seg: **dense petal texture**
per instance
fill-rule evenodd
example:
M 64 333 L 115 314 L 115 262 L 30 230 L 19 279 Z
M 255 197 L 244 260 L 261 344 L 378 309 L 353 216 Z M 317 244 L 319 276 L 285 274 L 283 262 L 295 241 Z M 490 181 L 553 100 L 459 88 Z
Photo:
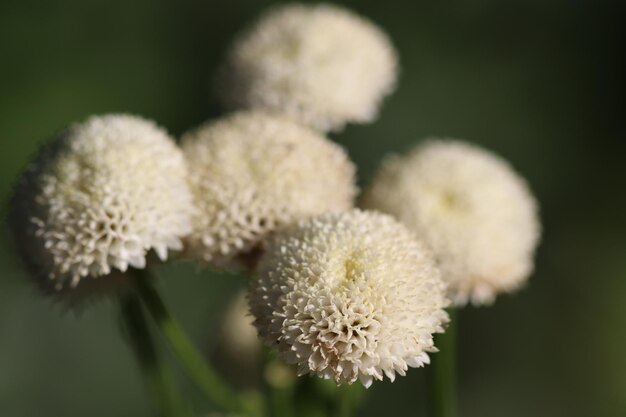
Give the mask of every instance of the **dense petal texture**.
M 433 140 L 417 147 L 406 156 L 393 156 L 385 160 L 363 197 L 361 206 L 391 214 L 408 226 L 431 246 L 439 262 L 444 280 L 448 281 L 451 298 L 460 306 L 470 300 L 475 304 L 491 303 L 499 292 L 514 290 L 526 280 L 533 267 L 533 255 L 540 233 L 536 203 L 524 180 L 518 176 L 506 161 L 487 151 L 463 142 L 450 140 Z
M 218 266 L 235 264 L 257 249 L 264 239 L 276 229 L 295 220 L 330 211 L 341 211 L 351 208 L 356 191 L 354 183 L 355 168 L 341 147 L 312 131 L 285 119 L 256 112 L 243 112 L 210 123 L 185 135 L 181 141 L 191 174 L 190 181 L 197 209 L 193 224 L 194 229 L 188 240 L 188 249 L 194 256 Z
M 291 4 L 271 10 L 235 43 L 228 56 L 219 78 L 219 92 L 230 107 L 258 109 L 285 114 L 302 123 L 320 130 L 339 130 L 348 122 L 370 122 L 377 116 L 380 101 L 394 89 L 397 70 L 397 57 L 392 45 L 386 35 L 372 23 L 345 9 L 328 4 L 316 5 Z
M 258 276 L 252 281 L 250 301 L 257 329 L 267 345 L 277 349 L 279 356 L 290 364 L 297 364 L 299 375 L 310 373 L 342 383 L 351 383 L 358 379 L 366 386 L 385 375 L 393 381 L 396 373 L 404 375 L 409 366 L 417 367 L 429 362 L 428 352 L 435 351 L 433 333 L 442 331 L 448 317 L 443 309 L 448 303 L 445 293 L 445 285 L 430 253 L 406 228 L 391 217 L 383 214 L 353 210 L 345 213 L 323 215 L 303 221 L 283 231 L 275 240 L 261 261 Z
M 182 249 L 182 237 L 191 231 L 192 198 L 187 183 L 187 170 L 182 153 L 165 131 L 149 121 L 129 115 L 107 115 L 88 119 L 83 123 L 72 126 L 44 148 L 29 165 L 17 185 L 11 206 L 10 224 L 16 238 L 19 249 L 43 289 L 61 294 L 74 290 L 88 294 L 107 287 L 106 283 L 91 285 L 81 279 L 89 276 L 93 278 L 110 274 L 113 269 L 124 271 L 130 266 L 141 268 L 145 266 L 147 252 L 153 249 L 162 260 L 166 258 L 169 249 Z

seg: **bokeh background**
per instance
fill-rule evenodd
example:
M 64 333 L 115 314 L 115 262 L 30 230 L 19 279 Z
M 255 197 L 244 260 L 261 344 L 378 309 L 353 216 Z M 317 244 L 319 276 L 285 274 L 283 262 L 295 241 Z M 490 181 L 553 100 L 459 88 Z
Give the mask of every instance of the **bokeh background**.
M 345 146 L 358 165 L 362 183 L 368 179 L 384 154 L 401 150 L 430 135 L 465 138 L 502 154 L 528 179 L 539 200 L 545 230 L 536 269 L 527 288 L 513 296 L 501 296 L 493 307 L 464 309 L 460 321 L 460 382 L 462 417 L 541 417 L 626 416 L 626 145 L 624 103 L 624 2 L 569 0 L 357 1 L 346 4 L 385 27 L 400 52 L 402 70 L 398 91 L 387 101 L 380 119 L 370 126 L 352 126 L 333 138 Z M 271 2 L 187 0 L 169 1 L 1 0 L 0 7 L 0 195 L 3 215 L 14 178 L 40 144 L 68 123 L 103 112 L 131 112 L 154 118 L 176 135 L 221 112 L 210 89 L 210 77 L 232 37 Z M 61 314 L 60 309 L 33 293 L 5 235 L 0 244 L 0 415 L 13 417 L 66 416 L 150 416 L 150 401 L 132 357 L 120 335 L 116 303 L 101 302 L 78 317 Z M 166 298 L 194 338 L 208 352 L 214 342 L 219 318 L 231 295 L 245 283 L 241 277 L 217 274 L 180 263 L 158 268 Z M 425 416 L 424 370 L 414 370 L 394 383 L 377 383 L 369 390 L 363 416 Z

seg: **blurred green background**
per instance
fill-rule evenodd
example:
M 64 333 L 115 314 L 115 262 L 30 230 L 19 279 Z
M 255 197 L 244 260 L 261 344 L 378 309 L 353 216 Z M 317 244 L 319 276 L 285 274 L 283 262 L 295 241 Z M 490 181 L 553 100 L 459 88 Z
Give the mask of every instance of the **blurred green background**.
M 400 51 L 402 70 L 398 91 L 387 101 L 380 119 L 374 125 L 350 127 L 334 138 L 346 147 L 360 169 L 360 181 L 366 181 L 386 152 L 404 150 L 413 142 L 430 135 L 465 138 L 500 153 L 527 177 L 539 200 L 545 230 L 536 269 L 527 288 L 513 296 L 501 296 L 492 308 L 466 308 L 460 320 L 461 407 L 463 417 L 582 416 L 626 416 L 626 194 L 623 42 L 625 2 L 566 0 L 367 1 L 346 4 L 384 26 Z M 168 1 L 2 0 L 0 9 L 0 199 L 5 203 L 15 177 L 40 144 L 68 123 L 103 112 L 131 112 L 153 118 L 177 135 L 220 112 L 209 87 L 209 79 L 232 36 L 271 2 L 190 0 Z M 59 308 L 34 294 L 5 237 L 0 245 L 0 416 L 149 416 L 150 402 L 133 359 L 119 335 L 119 320 L 115 303 L 101 302 L 78 317 L 60 314 Z M 208 350 L 213 342 L 219 315 L 243 280 L 233 276 L 211 274 L 188 265 L 169 265 L 159 269 L 166 297 L 196 341 Z M 373 385 L 362 416 L 424 416 L 424 370 L 411 370 L 406 378 Z

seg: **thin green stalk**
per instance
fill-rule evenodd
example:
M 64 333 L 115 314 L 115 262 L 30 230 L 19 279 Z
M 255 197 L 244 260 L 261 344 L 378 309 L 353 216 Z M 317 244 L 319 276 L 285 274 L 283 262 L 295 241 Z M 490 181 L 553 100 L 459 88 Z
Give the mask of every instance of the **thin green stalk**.
M 135 286 L 145 306 L 163 335 L 169 343 L 173 351 L 182 364 L 188 375 L 199 387 L 213 404 L 225 412 L 253 416 L 258 414 L 257 410 L 253 410 L 246 402 L 223 381 L 214 369 L 209 366 L 202 356 L 196 349 L 178 323 L 170 314 L 159 294 L 152 284 L 152 280 L 148 271 L 144 270 L 135 270 Z
M 436 345 L 439 350 L 433 357 L 433 361 L 431 367 L 431 396 L 432 417 L 458 417 L 456 369 L 456 329 L 458 325 L 458 314 L 454 308 L 450 308 L 448 312 L 450 316 L 450 323 L 444 334 L 441 334 L 436 337 Z
M 141 302 L 135 295 L 129 295 L 121 298 L 121 312 L 130 345 L 141 368 L 152 393 L 159 416 L 166 417 L 179 417 L 185 415 L 184 410 L 167 372 L 163 367 L 159 359 L 142 309 Z
M 336 388 L 336 401 L 335 410 L 337 417 L 351 417 L 356 415 L 363 399 L 364 388 L 358 381 L 350 385 L 344 385 Z
M 337 413 L 337 417 L 352 417 L 353 413 L 353 404 L 351 392 L 349 389 L 351 387 L 338 387 L 337 400 L 337 405 L 336 409 Z

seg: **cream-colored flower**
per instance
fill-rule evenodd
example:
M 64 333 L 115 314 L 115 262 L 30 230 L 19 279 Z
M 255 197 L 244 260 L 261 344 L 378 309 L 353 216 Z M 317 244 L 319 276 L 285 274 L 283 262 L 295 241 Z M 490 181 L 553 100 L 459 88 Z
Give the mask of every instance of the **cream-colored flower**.
M 439 262 L 444 280 L 448 281 L 451 298 L 460 306 L 470 300 L 475 304 L 491 303 L 499 292 L 515 290 L 526 280 L 533 267 L 533 254 L 540 234 L 536 203 L 524 180 L 517 175 L 508 163 L 492 153 L 469 144 L 452 140 L 432 140 L 416 148 L 405 156 L 394 156 L 386 159 L 362 199 L 362 206 L 391 214 L 408 226 L 431 246 Z
M 243 112 L 210 123 L 183 136 L 182 145 L 190 171 L 190 181 L 197 209 L 193 224 L 194 229 L 188 240 L 188 249 L 195 256 L 216 265 L 228 265 L 240 262 L 248 255 L 258 249 L 263 240 L 276 229 L 295 220 L 329 211 L 341 211 L 351 208 L 356 190 L 354 183 L 354 167 L 341 147 L 310 130 L 285 119 L 256 112 Z
M 323 215 L 299 222 L 280 233 L 261 260 L 257 277 L 252 281 L 250 302 L 257 329 L 267 345 L 277 349 L 279 356 L 290 364 L 297 364 L 299 375 L 310 373 L 326 378 L 332 378 L 338 383 L 351 383 L 358 379 L 367 387 L 376 379 L 383 379 L 383 374 L 393 381 L 396 373 L 404 375 L 409 366 L 418 367 L 430 361 L 427 352 L 434 352 L 433 333 L 443 331 L 442 327 L 447 321 L 445 287 L 431 254 L 405 227 L 388 215 L 354 210 L 348 212 Z
M 253 27 L 236 41 L 222 69 L 219 90 L 225 102 L 233 108 L 257 109 L 286 114 L 295 120 L 320 130 L 341 130 L 347 122 L 371 122 L 377 115 L 381 100 L 394 89 L 397 70 L 397 58 L 394 49 L 385 33 L 372 23 L 348 10 L 329 4 L 310 5 L 292 4 L 273 9 L 262 17 Z
M 10 223 L 21 253 L 34 274 L 40 287 L 46 292 L 66 293 L 75 289 L 77 293 L 91 294 L 96 289 L 107 287 L 108 283 L 91 284 L 82 281 L 87 277 L 94 278 L 111 273 L 114 269 L 125 271 L 129 265 L 138 268 L 145 267 L 147 251 L 153 249 L 161 259 L 165 259 L 169 249 L 178 250 L 182 248 L 181 238 L 191 231 L 190 218 L 192 199 L 187 183 L 187 172 L 183 155 L 166 132 L 150 121 L 127 115 L 108 115 L 90 118 L 83 123 L 72 126 L 42 150 L 28 167 L 19 181 L 12 201 Z

